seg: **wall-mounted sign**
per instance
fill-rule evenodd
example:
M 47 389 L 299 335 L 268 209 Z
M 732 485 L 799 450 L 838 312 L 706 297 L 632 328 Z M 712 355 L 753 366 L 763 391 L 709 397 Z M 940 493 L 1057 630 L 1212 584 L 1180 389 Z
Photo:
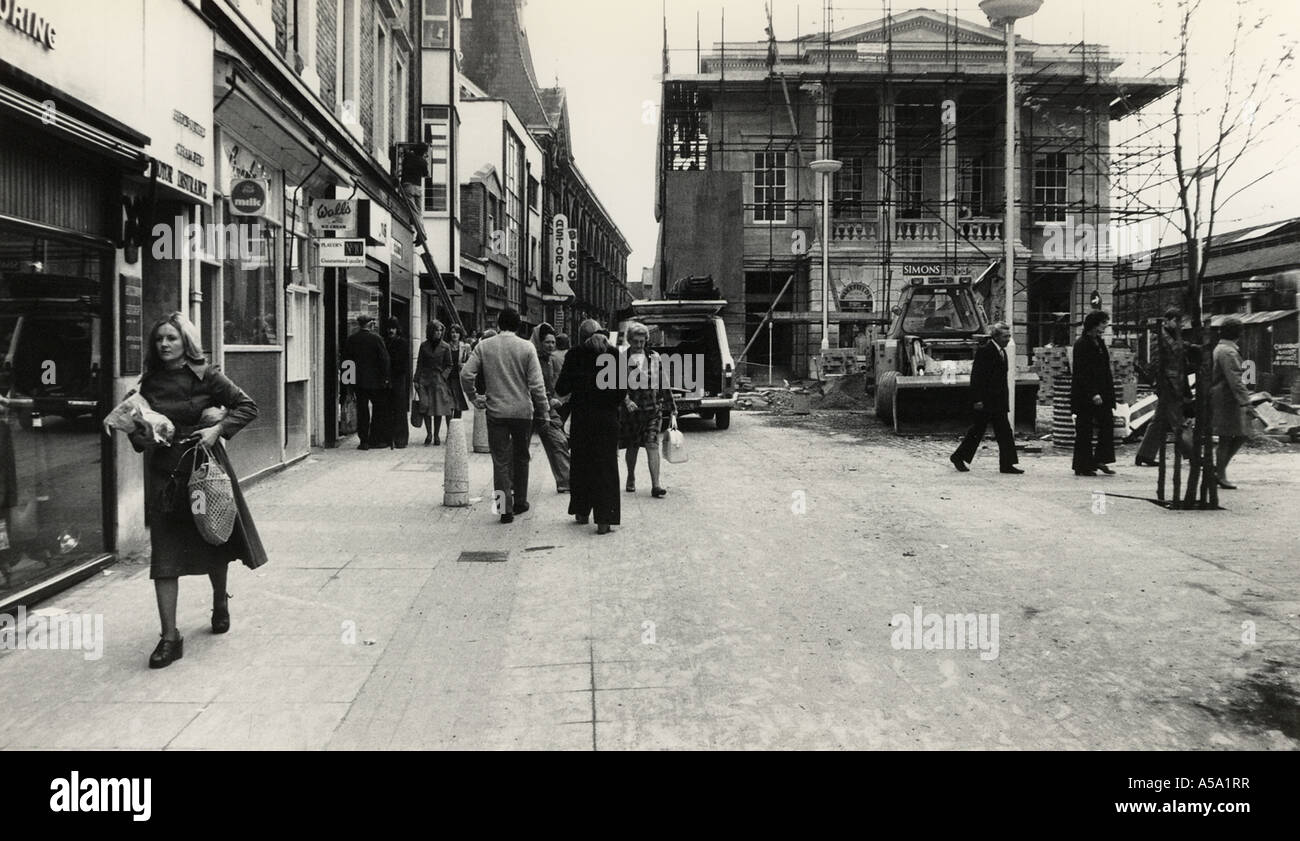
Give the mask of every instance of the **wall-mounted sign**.
M 839 295 L 839 307 L 841 311 L 858 312 L 873 312 L 874 301 L 870 288 L 865 282 L 851 282 L 844 286 Z
M 939 275 L 943 273 L 943 267 L 939 264 L 903 264 L 902 269 L 903 276 L 926 276 Z
M 1300 344 L 1294 343 L 1280 343 L 1273 346 L 1273 357 L 1272 364 L 1274 368 L 1281 366 L 1300 367 Z
M 249 178 L 244 178 L 235 181 L 232 185 L 230 192 L 230 202 L 234 212 L 241 215 L 256 216 L 264 215 L 267 208 L 268 182 Z
M 569 228 L 566 214 L 557 214 L 553 217 L 552 226 L 550 271 L 552 282 L 553 294 L 566 300 L 575 296 L 569 282 L 576 279 L 576 230 Z
M 120 309 L 121 364 L 120 376 L 127 376 L 141 373 L 143 357 L 142 302 L 142 278 L 120 274 L 119 279 Z
M 8 26 L 40 44 L 47 50 L 53 50 L 55 46 L 56 31 L 50 22 L 37 13 L 16 0 L 0 0 L 0 19 Z
M 359 233 L 357 229 L 358 211 L 358 201 L 346 199 L 331 199 L 313 198 L 310 205 L 309 222 L 311 232 L 316 234 L 328 231 L 338 232 L 344 236 L 354 237 Z
M 314 239 L 318 249 L 318 266 L 326 268 L 333 267 L 364 267 L 366 263 L 366 240 L 359 238 Z

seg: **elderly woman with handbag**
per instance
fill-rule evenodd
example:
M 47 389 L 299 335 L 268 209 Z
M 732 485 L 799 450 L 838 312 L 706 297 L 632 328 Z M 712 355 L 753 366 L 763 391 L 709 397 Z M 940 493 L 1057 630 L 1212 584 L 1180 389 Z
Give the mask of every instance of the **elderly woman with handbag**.
M 212 632 L 220 634 L 230 630 L 227 584 L 228 564 L 237 558 L 253 569 L 267 562 L 266 555 L 220 439 L 228 439 L 257 417 L 258 409 L 253 400 L 215 367 L 206 364 L 198 331 L 184 315 L 175 311 L 157 322 L 149 332 L 147 354 L 139 391 L 152 410 L 166 417 L 176 429 L 170 443 L 161 445 L 149 431 L 140 427 L 128 435 L 137 452 L 146 452 L 146 519 L 151 533 L 151 565 L 163 637 L 149 659 L 150 668 L 162 668 L 183 657 L 183 639 L 176 626 L 176 617 L 179 576 L 208 575 L 213 591 Z M 236 517 L 228 540 L 216 546 L 195 522 L 207 510 L 190 494 L 191 476 L 204 453 L 229 475 Z
M 626 329 L 628 345 L 619 364 L 626 373 L 627 393 L 620 409 L 620 448 L 626 449 L 627 478 L 625 491 L 635 493 L 635 471 L 638 448 L 645 448 L 652 485 L 651 494 L 653 498 L 662 498 L 668 491 L 660 485 L 660 460 L 659 435 L 666 426 L 664 415 L 668 414 L 673 424 L 676 420 L 676 403 L 671 390 L 665 382 L 658 354 L 647 347 L 649 328 L 640 322 L 631 322 Z

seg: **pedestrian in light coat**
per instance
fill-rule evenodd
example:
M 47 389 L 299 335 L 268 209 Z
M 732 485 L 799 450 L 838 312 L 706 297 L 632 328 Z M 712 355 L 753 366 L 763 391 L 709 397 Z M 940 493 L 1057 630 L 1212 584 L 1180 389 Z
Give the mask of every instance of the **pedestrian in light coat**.
M 536 430 L 543 445 L 559 494 L 569 493 L 570 485 L 570 453 L 569 444 L 562 429 L 562 423 L 557 410 L 561 403 L 555 388 L 560 369 L 556 351 L 556 334 L 549 323 L 543 322 L 532 331 L 532 342 L 536 348 L 546 388 L 550 410 L 545 420 L 536 424 Z
M 1226 489 L 1236 489 L 1236 485 L 1228 479 L 1227 468 L 1231 460 L 1252 433 L 1251 420 L 1260 416 L 1250 401 L 1250 395 L 1243 381 L 1243 363 L 1237 343 L 1244 323 L 1238 318 L 1229 316 L 1219 327 L 1220 340 L 1214 349 L 1212 361 L 1211 395 L 1213 430 L 1220 438 L 1216 455 L 1219 487 Z

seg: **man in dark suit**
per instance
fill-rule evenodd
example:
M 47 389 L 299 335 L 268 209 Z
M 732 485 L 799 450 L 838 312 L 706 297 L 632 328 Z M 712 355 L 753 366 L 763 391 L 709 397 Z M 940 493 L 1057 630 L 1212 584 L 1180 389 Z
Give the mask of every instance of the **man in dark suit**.
M 1018 463 L 1013 432 L 1009 418 L 1010 404 L 1007 381 L 1008 365 L 1005 349 L 1011 338 L 1010 326 L 1003 322 L 997 322 L 990 326 L 990 338 L 976 351 L 971 374 L 971 393 L 973 398 L 974 420 L 957 450 L 949 458 L 958 471 L 967 472 L 988 426 L 992 424 L 999 448 L 1000 473 L 1023 474 L 1023 470 L 1014 466 Z
M 367 450 L 377 446 L 386 446 L 385 408 L 390 380 L 390 358 L 383 339 L 371 329 L 374 321 L 369 315 L 362 315 L 357 317 L 358 329 L 344 341 L 342 356 L 342 379 L 344 385 L 352 385 L 356 396 L 358 449 Z M 374 416 L 372 424 L 372 407 Z
M 1097 469 L 1108 475 L 1116 472 L 1108 466 L 1115 461 L 1112 412 L 1115 407 L 1114 384 L 1108 350 L 1101 336 L 1110 320 L 1108 313 L 1096 309 L 1085 317 L 1082 336 L 1073 345 L 1071 407 L 1075 417 L 1075 441 L 1073 455 L 1073 469 L 1077 476 L 1095 476 Z M 1093 426 L 1097 428 L 1095 448 L 1093 444 Z

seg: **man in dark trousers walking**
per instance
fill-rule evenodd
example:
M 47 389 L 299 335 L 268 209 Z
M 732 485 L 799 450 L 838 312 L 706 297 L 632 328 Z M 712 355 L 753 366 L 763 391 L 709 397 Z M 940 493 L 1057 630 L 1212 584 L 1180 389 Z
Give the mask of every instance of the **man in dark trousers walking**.
M 990 338 L 976 351 L 971 374 L 971 394 L 973 398 L 974 420 L 957 450 L 949 458 L 958 471 L 967 472 L 988 426 L 992 424 L 999 448 L 1000 473 L 1023 474 L 1023 470 L 1015 466 L 1018 462 L 1012 428 L 1009 419 L 1010 404 L 1007 381 L 1008 365 L 1005 349 L 1011 338 L 1010 326 L 1003 322 L 997 322 L 990 326 Z
M 357 317 L 358 329 L 345 340 L 342 353 L 342 384 L 353 386 L 356 399 L 357 430 L 360 443 L 358 449 L 367 450 L 377 446 L 387 446 L 386 409 L 390 379 L 390 359 L 384 340 L 372 330 L 374 319 L 367 315 Z
M 1084 320 L 1083 334 L 1073 345 L 1071 407 L 1075 417 L 1075 441 L 1073 455 L 1073 469 L 1077 476 L 1095 476 L 1097 469 L 1108 475 L 1116 472 L 1108 466 L 1115 461 L 1112 411 L 1115 407 L 1114 384 L 1108 350 L 1102 338 L 1102 334 L 1109 322 L 1109 314 L 1097 310 L 1088 313 Z M 1093 442 L 1093 426 L 1097 428 L 1095 448 Z

